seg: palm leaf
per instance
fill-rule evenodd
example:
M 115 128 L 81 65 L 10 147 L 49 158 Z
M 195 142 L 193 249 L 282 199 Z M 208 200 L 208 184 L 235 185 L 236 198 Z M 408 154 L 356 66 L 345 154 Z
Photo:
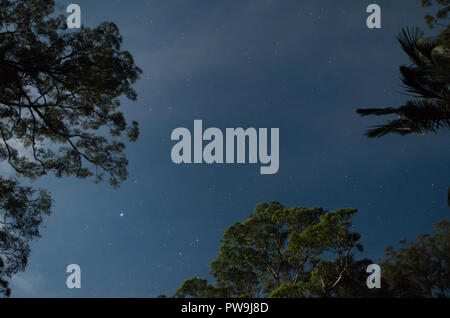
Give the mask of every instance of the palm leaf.
M 389 114 L 395 114 L 397 111 L 397 109 L 390 107 L 386 108 L 377 108 L 361 109 L 357 109 L 357 113 L 362 116 L 373 115 L 377 115 L 377 116 Z
M 384 108 L 358 109 L 357 111 L 361 116 L 372 115 L 379 115 L 394 114 L 398 115 L 400 119 L 389 121 L 387 124 L 375 126 L 368 130 L 366 134 L 369 137 L 380 137 L 390 133 L 395 133 L 403 135 L 412 133 L 421 134 L 428 132 L 435 132 L 442 127 L 450 127 L 450 109 L 449 104 L 439 101 L 434 102 L 427 100 L 416 100 L 412 101 L 408 101 L 405 105 L 398 108 Z
M 423 32 L 417 28 L 410 29 L 405 27 L 397 38 L 403 49 L 407 54 L 415 65 L 421 66 L 429 63 L 432 48 L 430 49 L 431 44 L 432 45 L 431 41 L 427 40 L 424 36 Z

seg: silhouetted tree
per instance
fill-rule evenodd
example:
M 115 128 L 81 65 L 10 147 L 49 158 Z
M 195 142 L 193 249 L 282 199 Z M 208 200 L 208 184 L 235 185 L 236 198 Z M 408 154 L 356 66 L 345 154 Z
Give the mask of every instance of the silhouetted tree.
M 446 26 L 445 21 L 443 25 L 440 21 L 441 20 L 448 20 L 448 14 L 450 11 L 450 0 L 421 0 L 422 6 L 425 7 L 430 7 L 434 4 L 437 4 L 439 8 L 435 14 L 436 15 L 427 14 L 425 17 L 425 21 L 432 30 L 436 25 L 441 26 Z
M 131 86 L 139 77 L 141 70 L 136 66 L 130 53 L 121 49 L 122 39 L 115 24 L 105 22 L 94 28 L 83 27 L 78 30 L 67 30 L 65 17 L 54 13 L 54 0 L 1 0 L 0 5 L 0 160 L 7 162 L 14 168 L 17 176 L 34 179 L 52 171 L 57 177 L 73 175 L 80 178 L 94 176 L 97 182 L 107 176 L 114 187 L 127 177 L 127 160 L 124 153 L 125 146 L 121 136 L 125 134 L 131 142 L 138 138 L 138 127 L 136 122 L 128 124 L 119 110 L 119 97 L 123 95 L 132 100 L 136 100 L 136 94 Z M 26 197 L 33 195 L 31 189 L 18 187 L 15 180 L 2 180 L 4 187 L 0 196 L 14 196 L 19 191 L 24 197 L 17 202 L 23 205 L 20 219 L 5 206 L 1 212 L 14 226 L 3 225 L 0 250 L 4 270 L 3 274 L 8 276 L 24 268 L 30 238 L 38 235 L 37 227 L 40 222 L 40 213 L 49 213 L 48 209 Z M 9 254 L 13 249 L 20 252 Z M 5 285 L 3 278 L 0 285 Z
M 17 182 L 10 180 L 5 180 L 0 177 L 0 272 L 0 284 L 3 288 L 3 292 L 8 295 L 10 292 L 5 278 L 25 269 L 30 252 L 29 242 L 39 237 L 39 226 L 43 220 L 43 215 L 48 215 L 51 211 L 51 200 L 49 194 L 45 191 L 40 189 L 38 193 L 29 187 L 18 186 Z
M 395 115 L 399 118 L 390 121 L 386 124 L 376 126 L 366 132 L 367 137 L 380 137 L 390 133 L 395 133 L 403 135 L 414 133 L 419 134 L 434 132 L 441 128 L 450 127 L 450 94 L 449 90 L 450 78 L 450 27 L 447 23 L 442 25 L 439 21 L 448 19 L 447 15 L 450 10 L 450 0 L 435 0 L 439 7 L 435 17 L 427 13 L 425 20 L 429 27 L 444 26 L 444 28 L 437 37 L 425 37 L 423 32 L 416 28 L 412 30 L 404 29 L 398 39 L 403 49 L 407 53 L 413 64 L 408 66 L 404 65 L 400 67 L 403 82 L 408 93 L 413 95 L 416 99 L 407 101 L 404 105 L 397 108 L 390 107 L 380 108 L 358 109 L 357 113 L 363 116 L 370 115 Z M 422 0 L 422 7 L 429 7 L 433 5 L 433 0 Z M 447 203 L 450 208 L 450 185 L 447 194 Z
M 437 25 L 445 27 L 437 37 L 425 37 L 423 32 L 418 29 L 403 29 L 398 39 L 403 49 L 412 61 L 412 65 L 404 65 L 400 67 L 403 82 L 408 93 L 413 95 L 416 99 L 408 101 L 402 106 L 398 108 L 389 107 L 385 108 L 357 109 L 357 113 L 363 116 L 370 115 L 386 115 L 390 114 L 397 115 L 398 119 L 390 121 L 384 125 L 377 126 L 367 132 L 368 137 L 379 137 L 391 133 L 397 133 L 403 135 L 413 133 L 421 134 L 428 132 L 436 132 L 440 127 L 450 127 L 450 96 L 449 92 L 450 74 L 450 26 L 446 23 L 441 25 L 440 20 L 448 20 L 447 15 L 450 10 L 450 0 L 434 0 L 439 7 L 435 16 L 428 14 L 424 18 L 431 29 Z M 433 0 L 421 0 L 422 7 L 432 7 Z
M 419 29 L 409 30 L 404 30 L 398 39 L 403 49 L 409 56 L 414 65 L 404 65 L 400 67 L 403 82 L 407 92 L 414 95 L 416 99 L 408 101 L 402 106 L 397 108 L 390 107 L 382 108 L 358 109 L 357 113 L 364 116 L 369 115 L 384 115 L 393 114 L 399 117 L 383 125 L 376 126 L 367 132 L 368 137 L 380 137 L 390 133 L 395 133 L 403 135 L 412 133 L 421 134 L 428 132 L 434 132 L 443 127 L 450 127 L 450 94 L 449 90 L 450 76 L 450 26 L 440 34 L 440 36 L 434 39 L 425 37 Z
M 392 297 L 450 297 L 450 222 L 446 221 L 441 221 L 435 225 L 435 232 L 431 235 L 419 234 L 417 242 L 413 242 L 406 245 L 406 240 L 400 241 L 405 246 L 396 250 L 391 247 L 386 248 L 386 260 L 381 264 L 384 289 L 386 293 Z
M 120 104 L 118 97 L 124 94 L 133 101 L 137 97 L 131 86 L 140 73 L 129 53 L 120 49 L 122 39 L 116 26 L 112 23 L 103 23 L 94 29 L 83 27 L 78 31 L 70 32 L 66 30 L 65 16 L 52 17 L 54 4 L 52 0 L 35 0 L 31 1 L 1 1 L 0 6 L 0 133 L 0 159 L 6 160 L 22 175 L 33 178 L 54 171 L 57 176 L 72 175 L 83 178 L 94 174 L 99 181 L 107 172 L 113 185 L 126 178 L 126 159 L 123 153 L 124 145 L 118 137 L 125 131 L 132 142 L 137 139 L 137 123 L 127 124 L 122 113 L 117 110 Z M 109 138 L 104 137 L 105 127 L 110 134 Z M 21 147 L 28 151 L 17 151 Z

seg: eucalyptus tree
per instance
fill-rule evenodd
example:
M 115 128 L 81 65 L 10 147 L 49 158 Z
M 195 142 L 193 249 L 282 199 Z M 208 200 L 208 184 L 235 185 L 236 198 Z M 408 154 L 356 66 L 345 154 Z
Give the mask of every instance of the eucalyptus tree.
M 342 293 L 341 289 L 351 280 L 356 266 L 355 253 L 362 250 L 362 246 L 359 242 L 360 234 L 351 231 L 352 225 L 351 219 L 357 209 L 342 209 L 334 211 L 327 211 L 319 207 L 311 208 L 295 207 L 287 208 L 277 202 L 271 202 L 258 205 L 248 219 L 242 222 L 237 222 L 226 230 L 216 259 L 211 262 L 211 274 L 216 280 L 213 286 L 205 280 L 197 277 L 186 280 L 177 291 L 174 297 L 332 297 Z
M 65 16 L 55 13 L 55 3 L 51 0 L 1 0 L 0 5 L 0 161 L 11 166 L 16 176 L 10 180 L 2 177 L 0 184 L 0 201 L 3 225 L 0 229 L 1 285 L 6 289 L 6 278 L 24 268 L 29 251 L 28 242 L 38 235 L 38 226 L 42 220 L 41 215 L 50 213 L 50 198 L 41 190 L 36 198 L 32 199 L 33 189 L 26 187 L 19 187 L 16 178 L 35 179 L 52 172 L 56 177 L 71 176 L 80 178 L 93 177 L 97 183 L 106 177 L 113 186 L 118 186 L 127 176 L 124 136 L 132 142 L 138 138 L 138 126 L 136 122 L 127 123 L 120 109 L 121 95 L 135 101 L 137 95 L 131 86 L 142 74 L 129 52 L 121 48 L 122 40 L 118 27 L 114 23 L 104 22 L 93 28 L 83 26 L 79 29 L 68 30 Z

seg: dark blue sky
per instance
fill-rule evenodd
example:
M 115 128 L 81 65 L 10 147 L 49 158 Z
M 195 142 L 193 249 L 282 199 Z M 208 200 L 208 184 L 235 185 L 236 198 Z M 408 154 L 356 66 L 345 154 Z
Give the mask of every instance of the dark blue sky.
M 357 107 L 399 106 L 408 98 L 403 95 L 398 67 L 409 62 L 395 39 L 403 26 L 425 26 L 422 18 L 428 11 L 421 8 L 419 0 L 377 1 L 382 10 L 382 29 L 376 30 L 366 28 L 366 6 L 376 1 L 291 0 L 163 1 L 98 1 L 76 0 L 81 7 L 83 23 L 92 27 L 105 20 L 117 23 L 124 38 L 123 46 L 132 53 L 144 73 L 136 86 L 138 102 L 123 101 L 123 110 L 128 118 L 140 121 L 141 134 L 138 142 L 127 147 L 130 177 L 118 190 L 111 189 L 106 183 L 97 185 L 87 180 L 43 178 L 34 183 L 50 190 L 55 201 L 54 215 L 46 219 L 41 239 L 35 243 L 27 270 L 12 279 L 13 296 L 102 297 L 154 297 L 162 293 L 171 295 L 185 279 L 194 276 L 208 277 L 209 263 L 217 253 L 223 231 L 235 222 L 244 220 L 258 203 L 276 200 L 287 206 L 322 206 L 329 210 L 353 206 L 359 210 L 354 219 L 354 230 L 361 233 L 366 256 L 376 259 L 383 255 L 385 247 L 403 238 L 414 239 L 419 232 L 431 232 L 433 223 L 449 217 L 446 196 L 450 173 L 449 131 L 423 136 L 389 136 L 379 139 L 368 139 L 363 135 L 368 126 L 384 121 L 376 118 L 361 118 L 354 112 Z M 259 165 L 175 165 L 170 158 L 172 130 L 178 127 L 193 129 L 193 119 L 202 119 L 204 127 L 276 127 L 280 129 L 280 171 L 274 175 L 259 175 Z M 66 286 L 66 265 L 78 263 L 82 270 L 82 289 L 70 291 Z M 71 2 L 59 1 L 62 10 Z

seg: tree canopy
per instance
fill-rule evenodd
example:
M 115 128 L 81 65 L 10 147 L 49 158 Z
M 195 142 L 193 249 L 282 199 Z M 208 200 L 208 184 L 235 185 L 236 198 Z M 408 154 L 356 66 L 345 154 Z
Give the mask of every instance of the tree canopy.
M 450 0 L 421 0 L 422 7 L 433 7 L 434 3 L 439 7 L 435 15 L 429 14 L 425 15 L 425 21 L 432 30 L 435 26 L 443 27 L 439 35 L 432 37 L 426 37 L 423 31 L 417 28 L 411 29 L 403 29 L 398 38 L 400 45 L 411 61 L 412 65 L 404 65 L 400 67 L 401 78 L 407 94 L 415 98 L 396 108 L 392 107 L 380 108 L 357 109 L 357 113 L 363 116 L 372 115 L 380 116 L 387 115 L 395 115 L 399 117 L 383 125 L 378 125 L 367 131 L 366 136 L 371 137 L 380 137 L 390 133 L 395 133 L 403 135 L 414 133 L 419 134 L 430 132 L 436 132 L 441 128 L 450 127 L 450 94 L 449 90 L 450 76 L 450 26 L 446 23 L 442 24 L 441 20 L 448 20 L 447 16 L 450 9 Z
M 443 27 L 439 35 L 432 37 L 426 37 L 420 29 L 403 29 L 398 38 L 400 45 L 411 61 L 412 65 L 404 65 L 400 67 L 401 78 L 407 94 L 414 98 L 405 102 L 405 104 L 399 107 L 372 108 L 358 109 L 357 113 L 362 116 L 373 115 L 379 116 L 394 115 L 398 118 L 389 121 L 385 124 L 374 126 L 365 133 L 369 137 L 380 137 L 393 133 L 402 135 L 415 134 L 436 133 L 439 129 L 450 128 L 450 27 L 447 22 L 442 25 L 441 21 L 449 20 L 447 16 L 450 11 L 450 0 L 422 0 L 422 7 L 432 7 L 435 2 L 439 9 L 435 15 L 427 14 L 424 19 L 431 29 L 437 27 Z M 450 208 L 450 185 L 447 192 L 447 203 Z
M 363 249 L 359 242 L 360 235 L 351 231 L 351 219 L 357 209 L 343 209 L 335 211 L 327 211 L 322 208 L 307 208 L 297 207 L 287 208 L 277 202 L 271 202 L 258 205 L 248 219 L 241 223 L 237 222 L 225 231 L 219 253 L 211 265 L 211 273 L 216 281 L 215 287 L 202 278 L 192 278 L 184 282 L 174 297 L 330 297 L 339 294 L 341 287 L 350 281 L 349 273 L 351 269 L 360 264 L 355 261 L 354 254 Z
M 134 101 L 137 96 L 132 86 L 142 72 L 135 64 L 132 55 L 121 48 L 122 40 L 117 26 L 109 21 L 92 28 L 83 26 L 75 30 L 67 29 L 65 16 L 56 14 L 54 0 L 15 1 L 3 0 L 0 4 L 0 159 L 13 167 L 17 176 L 34 179 L 51 172 L 58 176 L 94 177 L 97 183 L 107 176 L 111 185 L 116 186 L 127 177 L 124 136 L 133 143 L 138 137 L 138 122 L 127 123 L 120 109 L 122 95 Z M 29 251 L 27 245 L 30 239 L 38 236 L 38 226 L 42 220 L 40 214 L 50 212 L 50 200 L 47 194 L 41 191 L 37 199 L 28 198 L 35 192 L 30 188 L 17 186 L 17 181 L 0 179 L 0 200 L 6 200 L 0 211 L 4 223 L 0 230 L 0 267 L 7 268 L 0 273 L 8 276 L 24 268 Z M 0 282 L 2 286 L 6 284 L 3 278 Z
M 0 287 L 3 287 L 3 292 L 8 296 L 10 292 L 7 282 L 3 278 L 4 276 L 8 277 L 20 271 L 24 270 L 30 253 L 30 248 L 29 243 L 34 239 L 39 237 L 39 227 L 42 221 L 43 216 L 50 214 L 52 202 L 48 193 L 44 190 L 40 189 L 36 191 L 29 187 L 20 186 L 16 181 L 6 180 L 0 177 L 0 256 Z M 2 288 L 0 288 L 0 293 L 2 292 Z
M 0 6 L 0 133 L 0 158 L 9 162 L 19 174 L 29 177 L 37 177 L 52 171 L 58 176 L 75 175 L 82 178 L 93 175 L 99 180 L 107 173 L 113 186 L 126 178 L 126 159 L 123 153 L 124 145 L 119 138 L 124 131 L 132 142 L 138 136 L 137 123 L 127 124 L 122 113 L 117 109 L 120 105 L 119 96 L 124 95 L 132 100 L 136 100 L 136 93 L 131 87 L 141 73 L 129 52 L 120 50 L 122 39 L 115 24 L 105 22 L 94 28 L 83 27 L 78 31 L 67 31 L 65 16 L 53 16 L 54 4 L 51 0 L 1 1 Z M 109 133 L 110 138 L 104 137 L 105 127 Z M 28 151 L 18 151 L 18 145 Z
M 431 235 L 418 234 L 417 242 L 412 242 L 408 244 L 406 240 L 401 241 L 402 247 L 397 250 L 389 246 L 386 250 L 386 258 L 382 264 L 383 272 L 383 279 L 386 285 L 385 289 L 387 294 L 392 297 L 450 297 L 450 221 L 441 221 L 435 225 L 435 232 Z
M 356 252 L 362 252 L 362 247 L 358 242 L 361 235 L 351 231 L 352 225 L 351 219 L 356 209 L 343 209 L 335 211 L 326 211 L 322 208 L 305 208 L 297 207 L 287 208 L 277 202 L 259 204 L 252 215 L 243 222 L 237 222 L 225 231 L 219 253 L 210 265 L 211 273 L 215 280 L 215 284 L 211 284 L 205 279 L 196 277 L 185 280 L 173 296 L 179 298 L 252 297 L 298 298 L 313 297 L 449 297 L 450 285 L 450 222 L 443 221 L 435 225 L 435 232 L 431 235 L 420 234 L 417 241 L 407 245 L 405 240 L 400 241 L 404 246 L 396 250 L 392 247 L 386 247 L 386 257 L 379 263 L 381 267 L 381 289 L 370 289 L 365 285 L 368 277 L 367 266 L 373 263 L 369 258 L 356 259 Z
M 422 6 L 425 7 L 432 7 L 434 4 L 438 6 L 438 11 L 434 14 L 428 14 L 425 16 L 425 20 L 429 27 L 432 29 L 437 25 L 438 26 L 446 26 L 445 21 L 443 25 L 440 20 L 448 20 L 448 14 L 450 11 L 450 0 L 421 0 Z
M 407 53 L 413 64 L 400 66 L 400 72 L 407 93 L 416 98 L 408 101 L 398 108 L 391 107 L 381 108 L 357 109 L 357 113 L 363 116 L 370 115 L 382 116 L 392 114 L 399 117 L 367 131 L 367 137 L 380 137 L 390 133 L 395 133 L 403 135 L 414 133 L 419 134 L 430 132 L 436 132 L 441 128 L 450 127 L 450 94 L 449 90 L 450 76 L 450 27 L 447 27 L 438 37 L 434 38 L 425 37 L 423 32 L 418 29 L 404 29 L 398 39 L 403 49 Z

